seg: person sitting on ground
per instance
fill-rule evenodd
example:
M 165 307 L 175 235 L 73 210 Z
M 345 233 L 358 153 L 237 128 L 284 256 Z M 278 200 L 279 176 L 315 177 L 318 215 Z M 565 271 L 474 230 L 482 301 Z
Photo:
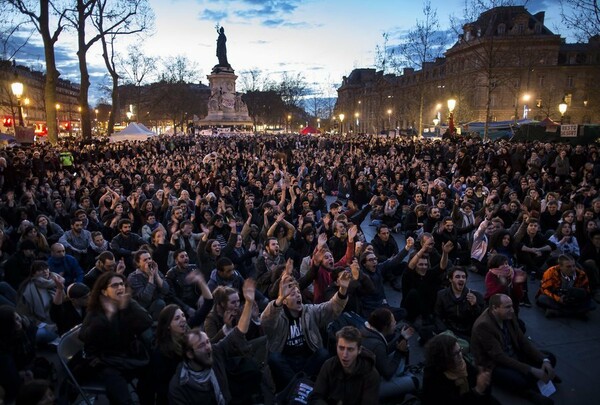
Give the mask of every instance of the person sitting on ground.
M 89 271 L 84 275 L 83 282 L 85 284 L 91 289 L 93 288 L 95 282 L 99 277 L 103 272 L 114 271 L 119 274 L 123 274 L 125 270 L 125 263 L 122 257 L 117 264 L 115 257 L 111 251 L 105 251 L 96 257 L 96 265 Z
M 586 316 L 587 313 L 595 309 L 596 306 L 591 297 L 588 279 L 585 272 L 577 268 L 574 258 L 568 255 L 561 255 L 558 259 L 558 265 L 548 268 L 544 274 L 536 299 L 538 305 L 546 310 L 546 317 L 557 316 Z
M 347 301 L 347 290 L 351 277 L 350 272 L 341 272 L 338 278 L 339 291 L 331 300 L 317 305 L 303 304 L 300 289 L 291 274 L 285 273 L 279 284 L 279 293 L 277 299 L 270 302 L 261 316 L 261 323 L 267 339 L 269 352 L 269 362 L 277 388 L 281 390 L 290 382 L 296 373 L 303 371 L 310 376 L 315 376 L 323 363 L 329 356 L 329 352 L 325 349 L 319 329 L 324 328 L 342 313 Z
M 59 275 L 64 278 L 65 286 L 66 287 L 75 282 L 83 282 L 83 271 L 75 257 L 67 254 L 63 245 L 59 243 L 56 243 L 51 246 L 51 256 L 48 260 L 48 264 L 50 271 Z
M 50 310 L 50 317 L 57 326 L 58 334 L 61 336 L 66 332 L 70 330 L 77 325 L 82 323 L 87 312 L 86 309 L 90 294 L 90 288 L 86 285 L 82 283 L 73 283 L 65 290 L 64 286 L 58 282 L 56 292 L 54 296 Z
M 316 380 L 314 388 L 308 399 L 308 404 L 314 405 L 321 404 L 353 404 L 367 405 L 380 403 L 378 398 L 380 377 L 375 366 L 375 360 L 373 354 L 361 346 L 362 338 L 360 331 L 354 326 L 345 326 L 336 333 L 336 356 L 329 359 L 324 363 Z
M 131 396 L 128 382 L 137 377 L 141 376 L 142 369 L 149 363 L 149 357 L 140 344 L 140 337 L 145 336 L 152 324 L 152 318 L 148 312 L 135 301 L 127 291 L 126 279 L 124 275 L 113 272 L 106 272 L 101 275 L 96 282 L 89 297 L 88 312 L 80 330 L 79 337 L 83 342 L 86 355 L 85 364 L 78 369 L 78 375 L 82 378 L 93 376 L 101 381 L 106 386 L 106 394 L 111 404 L 130 405 L 134 403 Z
M 527 282 L 526 273 L 519 269 L 514 269 L 509 263 L 509 259 L 502 254 L 492 254 L 488 261 L 489 270 L 485 278 L 485 284 L 486 290 L 484 298 L 487 303 L 492 295 L 499 294 L 504 294 L 509 296 L 515 302 L 519 303 L 523 302 L 523 306 L 531 306 L 528 299 L 523 298 L 525 295 L 521 286 Z M 518 317 L 519 306 L 514 306 L 515 313 Z
M 456 338 L 445 334 L 434 336 L 425 346 L 425 363 L 423 381 L 423 395 L 422 400 L 424 405 L 497 405 L 501 404 L 491 395 L 491 374 L 489 370 L 482 369 L 478 372 L 473 366 L 465 361 L 460 347 Z
M 140 250 L 134 254 L 134 259 L 137 269 L 127 277 L 127 281 L 131 288 L 132 297 L 151 314 L 153 319 L 157 320 L 160 312 L 166 305 L 165 300 L 170 290 L 169 284 L 159 270 L 157 263 L 152 260 L 150 253 L 144 250 Z
M 513 303 L 510 297 L 504 294 L 497 294 L 490 297 L 488 308 L 483 312 L 474 324 L 471 339 L 471 349 L 477 365 L 486 369 L 492 370 L 492 381 L 497 384 L 539 404 L 552 404 L 552 400 L 541 395 L 537 385 L 538 381 L 545 383 L 551 380 L 557 383 L 561 381 L 555 374 L 554 368 L 556 363 L 556 357 L 548 352 L 540 352 L 523 333 L 514 314 Z
M 448 278 L 450 282 L 450 286 L 438 292 L 435 307 L 435 314 L 445 327 L 462 339 L 469 340 L 473 324 L 483 310 L 484 306 L 484 300 L 482 294 L 466 287 L 468 275 L 467 271 L 463 267 L 455 266 L 448 272 Z
M 175 266 L 168 271 L 165 277 L 169 284 L 170 290 L 169 300 L 178 305 L 184 312 L 190 318 L 194 316 L 195 312 L 198 308 L 198 303 L 200 296 L 200 292 L 197 285 L 189 280 L 190 273 L 198 271 L 197 267 L 190 263 L 189 255 L 187 251 L 183 249 L 177 249 L 173 255 L 175 262 Z
M 255 289 L 253 280 L 247 279 L 243 288 L 245 302 L 241 317 L 236 327 L 225 338 L 215 345 L 211 344 L 208 336 L 197 328 L 191 330 L 184 335 L 182 343 L 182 351 L 184 360 L 179 364 L 169 386 L 169 400 L 170 404 L 189 405 L 205 403 L 226 404 L 230 403 L 232 399 L 226 371 L 226 362 L 227 358 L 238 354 L 247 350 L 249 345 L 244 336 L 248 330 L 254 301 Z
M 375 366 L 381 377 L 381 382 L 378 396 L 382 400 L 400 397 L 408 393 L 414 392 L 419 386 L 419 380 L 405 371 L 408 365 L 409 349 L 408 341 L 414 333 L 414 328 L 405 325 L 400 329 L 396 328 L 397 323 L 391 311 L 385 308 L 379 308 L 372 312 L 364 327 L 361 331 L 363 340 L 362 346 L 367 349 L 375 355 Z
M 39 260 L 35 260 L 32 265 L 29 278 L 24 281 L 18 292 L 17 311 L 22 315 L 32 320 L 37 327 L 36 338 L 36 344 L 42 346 L 54 341 L 58 338 L 57 328 L 50 315 L 50 309 L 59 284 L 64 288 L 64 279 L 59 275 L 50 271 L 46 262 Z

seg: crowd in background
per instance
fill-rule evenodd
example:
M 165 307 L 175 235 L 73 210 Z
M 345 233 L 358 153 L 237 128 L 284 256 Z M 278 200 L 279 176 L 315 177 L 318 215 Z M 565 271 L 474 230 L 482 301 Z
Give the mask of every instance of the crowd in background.
M 127 383 L 135 381 L 139 403 L 227 403 L 272 403 L 294 392 L 294 382 L 304 377 L 316 383 L 309 403 L 369 403 L 420 392 L 425 403 L 491 403 L 490 381 L 516 386 L 534 402 L 549 403 L 530 391 L 537 380 L 554 380 L 555 359 L 523 340 L 526 325 L 518 317 L 519 308 L 535 300 L 548 316 L 586 316 L 600 297 L 600 162 L 597 145 L 489 142 L 464 137 L 432 142 L 402 138 L 331 138 L 300 136 L 200 136 L 157 137 L 142 143 L 71 142 L 57 147 L 46 145 L 0 150 L 0 381 L 8 404 L 29 380 L 46 396 L 35 350 L 57 344 L 63 334 L 81 323 L 79 338 L 84 342 L 86 359 L 73 366 L 81 377 L 94 376 L 105 382 L 111 403 L 134 403 Z M 407 340 L 415 333 L 427 347 L 423 384 L 410 369 Z M 465 285 L 470 272 L 484 275 L 486 291 L 470 291 Z M 388 282 L 402 300 L 399 307 L 390 306 L 384 285 Z M 362 228 L 373 225 L 376 236 L 367 241 Z M 539 290 L 529 292 L 533 279 L 541 279 Z M 488 317 L 501 326 L 494 336 Z M 400 234 L 406 243 L 399 246 L 392 234 Z M 352 346 L 365 349 L 353 357 Z M 498 336 L 499 347 L 488 346 Z

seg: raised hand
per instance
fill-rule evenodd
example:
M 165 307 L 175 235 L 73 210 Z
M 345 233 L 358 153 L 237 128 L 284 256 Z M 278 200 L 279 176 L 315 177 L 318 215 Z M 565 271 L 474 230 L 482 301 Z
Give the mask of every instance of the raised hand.
M 415 329 L 412 327 L 408 325 L 404 325 L 401 329 L 400 333 L 402 337 L 406 340 L 410 339 L 413 335 L 415 333 Z
M 243 295 L 246 302 L 253 303 L 255 299 L 256 284 L 255 280 L 249 278 L 244 281 L 244 283 L 242 289 Z
M 447 241 L 447 242 L 442 244 L 442 251 L 447 254 L 451 252 L 454 247 L 454 245 L 452 241 Z
M 322 248 L 327 244 L 327 236 L 325 233 L 321 233 L 318 238 L 318 240 L 317 247 L 321 249 Z
M 338 276 L 337 283 L 340 289 L 340 291 L 343 290 L 342 293 L 345 294 L 348 287 L 352 279 L 352 275 L 351 272 L 347 271 L 341 271 Z
M 413 237 L 408 237 L 406 240 L 405 250 L 406 249 L 408 252 L 414 245 L 415 241 Z
M 355 258 L 350 266 L 351 273 L 354 280 L 358 280 L 360 276 L 360 266 L 357 259 Z
M 350 227 L 347 232 L 348 237 L 348 241 L 353 241 L 356 236 L 358 232 L 358 228 L 357 225 L 354 225 Z

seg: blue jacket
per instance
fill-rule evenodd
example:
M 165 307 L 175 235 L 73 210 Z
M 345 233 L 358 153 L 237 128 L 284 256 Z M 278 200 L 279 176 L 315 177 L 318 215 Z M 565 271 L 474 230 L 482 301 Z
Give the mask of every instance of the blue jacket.
M 71 284 L 75 282 L 82 282 L 84 273 L 77 260 L 72 256 L 68 254 L 61 258 L 50 257 L 48 260 L 48 264 L 50 271 L 59 274 L 65 278 L 65 287 L 67 287 Z

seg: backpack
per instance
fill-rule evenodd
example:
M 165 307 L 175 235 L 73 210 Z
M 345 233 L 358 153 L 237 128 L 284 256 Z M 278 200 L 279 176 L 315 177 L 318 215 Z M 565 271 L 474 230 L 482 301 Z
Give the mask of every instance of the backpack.
M 359 329 L 363 328 L 367 319 L 352 311 L 348 312 L 344 312 L 327 326 L 327 346 L 331 353 L 335 353 L 336 341 L 336 333 L 345 326 L 353 326 Z

